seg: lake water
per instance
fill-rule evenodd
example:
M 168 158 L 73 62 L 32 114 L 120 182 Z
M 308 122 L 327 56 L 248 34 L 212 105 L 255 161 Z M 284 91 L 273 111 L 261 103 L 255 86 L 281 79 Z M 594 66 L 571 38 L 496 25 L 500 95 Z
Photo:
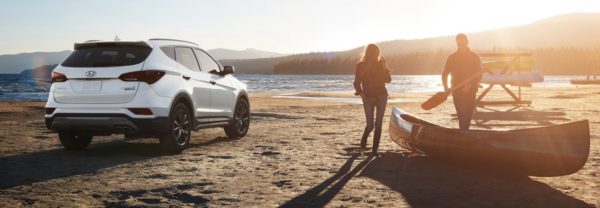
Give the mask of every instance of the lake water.
M 353 82 L 353 75 L 262 75 L 240 74 L 235 76 L 246 83 L 250 92 L 265 92 L 263 91 L 286 93 L 310 91 L 353 91 L 352 80 Z M 8 74 L 0 74 L 0 101 L 45 101 L 48 95 L 49 84 L 36 82 L 32 76 L 28 76 Z M 394 92 L 427 92 L 440 91 L 442 87 L 439 75 L 394 75 L 392 78 L 392 83 L 388 85 L 388 90 Z M 560 87 L 571 86 L 569 80 L 579 78 L 585 78 L 585 76 L 546 76 L 544 83 L 535 83 L 533 87 Z

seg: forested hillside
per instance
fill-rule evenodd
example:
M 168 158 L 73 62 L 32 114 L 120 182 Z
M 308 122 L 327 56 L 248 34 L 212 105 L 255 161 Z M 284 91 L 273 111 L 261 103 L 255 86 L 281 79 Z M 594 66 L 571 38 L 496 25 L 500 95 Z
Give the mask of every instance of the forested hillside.
M 600 48 L 592 49 L 570 48 L 548 48 L 546 49 L 521 49 L 517 50 L 511 49 L 502 50 L 502 49 L 482 51 L 476 52 L 495 52 L 512 51 L 529 52 L 532 54 L 531 61 L 533 61 L 533 70 L 542 72 L 548 75 L 586 75 L 596 73 L 600 75 Z M 320 56 L 307 59 L 298 58 L 283 61 L 273 66 L 273 72 L 277 74 L 350 74 L 354 73 L 356 63 L 358 62 L 359 55 L 352 55 L 340 56 L 334 55 L 322 54 Z M 392 69 L 394 74 L 435 74 L 440 73 L 444 66 L 447 56 L 453 52 L 450 50 L 439 50 L 434 52 L 416 52 L 404 54 L 384 54 L 388 66 Z M 482 61 L 492 61 L 482 56 Z

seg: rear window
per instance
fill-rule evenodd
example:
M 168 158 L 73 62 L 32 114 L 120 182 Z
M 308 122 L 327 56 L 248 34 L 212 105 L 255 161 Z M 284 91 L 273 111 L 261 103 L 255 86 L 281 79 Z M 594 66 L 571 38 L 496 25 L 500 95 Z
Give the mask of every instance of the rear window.
M 125 66 L 138 64 L 144 61 L 149 55 L 152 49 L 145 47 L 114 46 L 108 47 L 96 46 L 98 47 L 89 47 L 75 50 L 62 64 L 62 66 L 69 67 L 106 67 Z

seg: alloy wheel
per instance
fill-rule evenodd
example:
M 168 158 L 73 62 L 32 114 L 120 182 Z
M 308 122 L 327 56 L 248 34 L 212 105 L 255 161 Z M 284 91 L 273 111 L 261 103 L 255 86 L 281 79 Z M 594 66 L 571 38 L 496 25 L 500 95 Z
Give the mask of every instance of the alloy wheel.
M 238 109 L 236 109 L 235 125 L 237 130 L 238 130 L 239 134 L 243 134 L 247 131 L 249 124 L 250 120 L 249 109 L 248 111 L 248 106 L 244 104 L 238 106 Z
M 185 109 L 178 109 L 173 120 L 173 127 L 172 131 L 176 142 L 179 146 L 185 145 L 188 141 L 190 137 L 191 127 L 191 121 L 188 111 L 187 113 Z

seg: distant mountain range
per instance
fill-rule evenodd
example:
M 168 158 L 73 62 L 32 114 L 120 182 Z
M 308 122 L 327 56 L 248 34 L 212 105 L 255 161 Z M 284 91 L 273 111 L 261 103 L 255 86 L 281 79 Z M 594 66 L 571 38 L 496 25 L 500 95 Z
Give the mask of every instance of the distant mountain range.
M 36 67 L 32 69 L 28 69 L 24 70 L 20 73 L 20 75 L 34 77 L 38 82 L 42 82 L 49 83 L 51 80 L 51 73 L 58 64 L 53 64 L 51 65 L 44 65 Z
M 569 47 L 580 48 L 593 48 L 600 47 L 600 13 L 574 13 L 547 18 L 527 25 L 520 26 L 468 34 L 471 48 L 477 50 L 490 50 L 497 48 L 519 49 L 520 48 L 529 49 Z M 421 51 L 427 51 L 443 49 L 455 49 L 454 35 L 447 36 L 412 40 L 399 40 L 385 41 L 380 43 L 383 52 L 391 54 Z
M 535 68 L 549 74 L 583 74 L 593 68 L 600 68 L 600 13 L 576 13 L 557 16 L 545 19 L 526 25 L 468 34 L 471 48 L 476 51 L 497 51 L 516 50 L 534 52 Z M 362 51 L 362 46 L 350 50 L 320 53 L 312 53 L 289 55 L 252 49 L 248 49 L 240 51 L 225 49 L 208 50 L 225 65 L 234 65 L 238 73 L 251 73 L 268 74 L 272 73 L 303 74 L 352 74 L 353 67 Z M 423 74 L 438 73 L 443 65 L 445 57 L 455 48 L 454 35 L 411 40 L 394 40 L 379 42 L 383 54 L 396 70 L 395 74 Z M 47 52 L 27 53 L 12 55 L 0 55 L 0 73 L 19 73 L 23 70 L 43 65 L 49 65 L 58 63 L 68 55 L 69 51 Z M 294 70 L 286 70 L 285 67 L 294 67 Z
M 263 51 L 251 48 L 243 50 L 233 50 L 229 49 L 218 48 L 216 49 L 212 49 L 207 51 L 217 59 L 221 60 L 230 59 L 253 59 L 266 58 L 279 57 L 287 55 L 288 54 L 284 54 L 273 52 Z
M 65 51 L 53 52 L 41 52 L 25 53 L 5 55 L 0 55 L 0 74 L 15 74 L 20 73 L 25 70 L 43 66 L 57 64 L 63 61 L 72 51 L 66 50 Z M 278 53 L 258 50 L 256 49 L 236 50 L 224 49 L 221 48 L 208 50 L 216 59 L 249 59 L 266 58 L 284 56 L 285 54 Z
M 471 48 L 476 51 L 519 51 L 540 52 L 541 57 L 534 53 L 534 58 L 538 59 L 534 69 L 544 70 L 550 68 L 549 74 L 566 74 L 573 73 L 582 74 L 589 69 L 584 69 L 582 65 L 588 68 L 600 67 L 600 50 L 592 50 L 600 48 L 600 13 L 577 13 L 557 16 L 545 19 L 526 25 L 468 34 Z M 352 74 L 354 66 L 363 50 L 362 46 L 350 50 L 333 52 L 300 54 L 283 57 L 247 60 L 229 60 L 225 62 L 236 66 L 239 71 L 255 73 L 328 74 Z M 394 40 L 379 42 L 383 54 L 389 62 L 395 62 L 394 68 L 407 68 L 402 65 L 411 62 L 419 62 L 409 64 L 413 68 L 396 70 L 395 74 L 424 74 L 439 73 L 447 55 L 455 49 L 454 35 L 411 40 Z M 296 65 L 296 70 L 284 72 L 276 70 L 276 66 L 287 67 Z M 585 50 L 557 51 L 554 49 L 573 49 L 575 48 Z M 317 62 L 325 62 L 322 64 L 312 64 Z M 336 70 L 336 68 L 344 68 L 345 70 Z M 577 55 L 581 57 L 566 57 Z M 437 57 L 433 61 L 431 57 Z
M 6 55 L 0 55 L 0 74 L 17 74 L 21 72 L 26 69 L 30 69 L 41 66 L 46 65 L 50 65 L 59 63 L 67 57 L 72 51 L 64 50 L 66 51 L 52 52 L 41 52 L 25 53 Z

